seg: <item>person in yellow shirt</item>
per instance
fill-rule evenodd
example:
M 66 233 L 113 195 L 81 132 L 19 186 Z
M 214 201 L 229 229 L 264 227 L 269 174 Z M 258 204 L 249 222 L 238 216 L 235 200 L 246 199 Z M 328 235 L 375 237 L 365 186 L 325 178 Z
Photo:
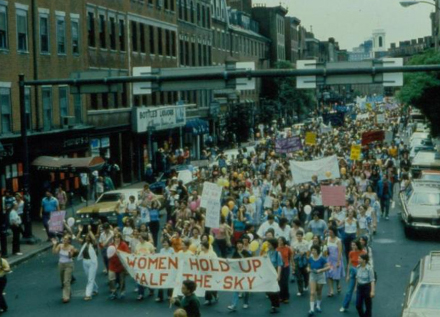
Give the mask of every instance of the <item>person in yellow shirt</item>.
M 10 272 L 10 267 L 8 263 L 5 259 L 1 258 L 1 254 L 0 257 L 0 313 L 6 312 L 8 309 L 8 307 L 3 294 L 6 286 L 7 282 L 6 274 Z
M 153 245 L 153 244 L 148 241 L 148 233 L 144 232 L 139 235 L 139 243 L 136 245 L 134 254 L 142 256 L 153 254 L 155 253 L 155 249 Z M 144 299 L 144 295 L 146 287 L 142 285 L 138 284 L 138 295 L 137 300 L 141 301 L 142 300 Z M 150 295 L 154 294 L 154 290 L 150 289 Z
M 398 153 L 398 149 L 394 142 L 393 142 L 391 146 L 389 147 L 388 152 L 389 155 L 394 158 L 397 158 Z

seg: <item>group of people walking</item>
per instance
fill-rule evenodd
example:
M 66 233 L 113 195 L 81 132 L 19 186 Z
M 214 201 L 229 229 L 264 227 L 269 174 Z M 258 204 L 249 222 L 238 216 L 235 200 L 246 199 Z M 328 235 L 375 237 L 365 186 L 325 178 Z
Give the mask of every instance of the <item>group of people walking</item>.
M 98 294 L 97 274 L 101 257 L 108 284 L 110 300 L 121 300 L 127 295 L 126 286 L 127 274 L 115 251 L 146 255 L 155 253 L 166 254 L 182 253 L 202 257 L 219 257 L 239 259 L 254 256 L 268 256 L 277 274 L 280 292 L 266 294 L 270 303 L 270 313 L 276 313 L 292 300 L 293 280 L 296 284 L 296 298 L 308 295 L 310 304 L 308 312 L 310 316 L 325 310 L 325 302 L 339 300 L 341 313 L 348 311 L 356 290 L 356 309 L 361 317 L 372 317 L 372 304 L 375 294 L 376 274 L 373 260 L 374 238 L 378 233 L 379 223 L 389 219 L 395 184 L 399 182 L 398 164 L 407 154 L 401 146 L 396 152 L 395 138 L 392 142 L 376 141 L 362 147 L 361 157 L 357 160 L 350 160 L 351 144 L 359 144 L 361 132 L 369 130 L 374 121 L 374 114 L 359 121 L 347 119 L 343 125 L 326 132 L 319 133 L 315 145 L 308 145 L 304 141 L 306 131 L 319 131 L 321 123 L 317 120 L 295 131 L 304 142 L 302 151 L 285 154 L 275 153 L 275 141 L 279 136 L 277 132 L 268 133 L 251 152 L 242 150 L 232 160 L 197 171 L 198 180 L 186 185 L 176 179 L 169 179 L 162 203 L 146 184 L 139 198 L 121 196 L 118 212 L 118 224 L 105 223 L 75 228 L 68 227 L 62 241 L 53 240 L 53 252 L 59 256 L 59 267 L 63 289 L 62 299 L 66 303 L 70 301 L 70 285 L 75 257 L 81 260 L 87 277 L 84 300 L 88 301 Z M 315 175 L 306 183 L 297 184 L 289 168 L 289 160 L 311 161 L 331 155 L 337 155 L 341 178 L 319 181 Z M 200 304 L 194 292 L 197 286 L 193 281 L 185 281 L 182 288 L 183 298 L 173 298 L 171 289 L 155 291 L 136 284 L 136 298 L 141 302 L 147 295 L 156 296 L 157 303 L 167 300 L 182 307 L 177 313 L 200 317 Z M 205 209 L 199 206 L 204 181 L 215 182 L 223 187 L 221 218 L 219 228 L 205 227 Z M 346 186 L 346 205 L 341 207 L 324 206 L 320 185 Z M 236 291 L 227 306 L 229 311 L 237 311 L 242 298 L 242 309 L 249 309 L 254 295 Z M 401 114 L 399 110 L 385 111 L 387 123 L 376 128 L 393 131 Z M 216 304 L 222 295 L 215 292 L 205 292 L 205 306 Z M 79 243 L 72 244 L 72 238 Z

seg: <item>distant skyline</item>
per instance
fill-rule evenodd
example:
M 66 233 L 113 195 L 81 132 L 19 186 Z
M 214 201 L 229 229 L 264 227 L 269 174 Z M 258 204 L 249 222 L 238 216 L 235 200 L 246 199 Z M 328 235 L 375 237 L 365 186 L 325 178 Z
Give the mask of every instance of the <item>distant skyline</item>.
M 386 47 L 389 48 L 390 44 L 406 40 L 415 39 L 431 35 L 431 28 L 430 13 L 434 11 L 434 7 L 424 3 L 405 8 L 400 5 L 398 0 L 289 0 L 285 1 L 273 0 L 260 1 L 254 0 L 254 3 L 265 3 L 269 6 L 275 6 L 281 4 L 289 9 L 288 16 L 295 16 L 301 20 L 301 25 L 310 31 L 312 25 L 315 37 L 321 40 L 326 40 L 330 37 L 334 37 L 339 44 L 341 49 L 351 50 L 371 37 L 373 29 L 384 29 L 386 33 Z M 429 2 L 435 0 L 425 0 Z

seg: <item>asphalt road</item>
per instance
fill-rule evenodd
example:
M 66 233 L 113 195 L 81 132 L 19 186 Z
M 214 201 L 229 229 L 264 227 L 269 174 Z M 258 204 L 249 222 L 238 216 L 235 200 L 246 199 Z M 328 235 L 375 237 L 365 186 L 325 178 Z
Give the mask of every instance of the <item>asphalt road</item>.
M 104 316 L 108 317 L 117 316 L 159 316 L 164 317 L 172 315 L 174 309 L 170 309 L 168 303 L 155 303 L 153 296 L 141 302 L 136 301 L 137 295 L 133 292 L 135 285 L 132 279 L 128 277 L 127 295 L 125 299 L 112 301 L 108 300 L 108 290 L 106 277 L 102 273 L 98 273 L 97 281 L 100 288 L 100 294 L 89 302 L 84 302 L 83 299 L 86 282 L 81 263 L 76 262 L 75 273 L 77 280 L 72 289 L 72 301 L 68 304 L 62 304 L 60 282 L 57 267 L 57 257 L 47 252 L 15 268 L 12 274 L 8 275 L 8 284 L 6 290 L 6 298 L 10 308 L 7 315 L 24 317 L 31 316 L 76 316 Z M 425 235 L 410 240 L 405 238 L 397 212 L 399 206 L 396 202 L 396 209 L 393 210 L 389 221 L 381 220 L 378 232 L 373 243 L 376 269 L 378 276 L 378 283 L 373 306 L 373 316 L 384 316 L 389 317 L 400 316 L 403 295 L 410 272 L 420 258 L 431 251 L 440 249 L 440 235 Z M 202 307 L 202 316 L 227 316 L 240 315 L 244 313 L 256 316 L 269 316 L 270 303 L 264 294 L 255 294 L 251 296 L 249 309 L 243 310 L 240 306 L 237 312 L 229 312 L 227 307 L 230 303 L 231 293 L 221 293 L 219 302 L 211 307 Z M 291 284 L 291 299 L 290 303 L 281 307 L 281 311 L 277 316 L 306 316 L 309 308 L 308 296 L 296 298 L 296 284 Z M 324 312 L 317 316 L 358 316 L 353 301 L 348 312 L 340 314 L 339 309 L 343 300 L 345 285 L 344 281 L 342 293 L 332 298 L 324 297 L 322 307 Z M 327 294 L 326 286 L 322 294 Z M 102 271 L 102 263 L 98 271 Z

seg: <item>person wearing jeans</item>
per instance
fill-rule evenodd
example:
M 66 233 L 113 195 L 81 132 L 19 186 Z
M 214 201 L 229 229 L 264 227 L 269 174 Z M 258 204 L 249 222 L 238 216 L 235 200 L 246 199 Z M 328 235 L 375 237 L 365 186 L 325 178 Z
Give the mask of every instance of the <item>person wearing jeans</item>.
M 279 282 L 281 278 L 281 276 L 283 264 L 282 256 L 280 254 L 276 249 L 278 246 L 278 240 L 273 238 L 268 240 L 268 245 L 269 249 L 267 255 L 269 258 L 274 267 L 277 272 L 277 281 Z M 271 304 L 271 313 L 276 313 L 279 311 L 280 303 L 279 296 L 279 292 L 268 292 L 267 295 L 269 297 Z
M 360 255 L 366 253 L 362 248 L 361 244 L 357 239 L 351 243 L 351 247 L 352 251 L 350 251 L 349 256 L 349 262 L 347 268 L 346 280 L 349 284 L 347 290 L 346 295 L 343 301 L 342 307 L 340 308 L 340 312 L 345 312 L 349 307 L 353 294 L 356 284 L 357 267 L 359 264 L 359 259 Z
M 389 181 L 388 176 L 384 176 L 386 178 L 379 180 L 377 188 L 377 194 L 379 198 L 381 203 L 382 213 L 382 217 L 384 217 L 387 221 L 389 218 L 389 216 L 390 202 L 392 198 L 392 184 L 390 180 Z
M 243 241 L 240 239 L 236 241 L 236 250 L 232 257 L 234 259 L 239 259 L 252 257 L 252 253 L 249 251 L 244 249 Z M 228 310 L 235 311 L 238 304 L 240 295 L 239 292 L 234 292 L 233 295 L 232 302 L 230 306 L 228 306 Z M 247 291 L 244 295 L 243 308 L 246 309 L 249 307 L 249 294 Z
M 374 271 L 372 267 L 369 263 L 369 254 L 360 254 L 359 260 L 360 266 L 359 264 L 356 277 L 357 289 L 356 307 L 360 317 L 372 317 L 372 300 L 375 295 L 375 276 Z
M 95 249 L 96 241 L 90 225 L 89 224 L 87 236 L 82 240 L 81 234 L 83 230 L 83 226 L 79 226 L 79 231 L 77 236 L 77 240 L 83 243 L 78 257 L 78 261 L 81 260 L 83 261 L 83 267 L 85 274 L 87 278 L 87 283 L 85 295 L 84 300 L 88 301 L 92 299 L 92 295 L 97 295 L 98 291 L 98 287 L 95 281 L 98 264 L 98 260 Z
M 58 211 L 60 211 L 60 209 L 58 201 L 55 197 L 54 198 L 52 194 L 49 190 L 47 191 L 46 192 L 46 197 L 43 198 L 41 203 L 40 214 L 41 219 L 42 217 L 44 227 L 46 231 L 46 233 L 48 237 L 48 242 L 53 236 L 53 234 L 49 232 L 49 222 L 51 214 L 51 212 Z

